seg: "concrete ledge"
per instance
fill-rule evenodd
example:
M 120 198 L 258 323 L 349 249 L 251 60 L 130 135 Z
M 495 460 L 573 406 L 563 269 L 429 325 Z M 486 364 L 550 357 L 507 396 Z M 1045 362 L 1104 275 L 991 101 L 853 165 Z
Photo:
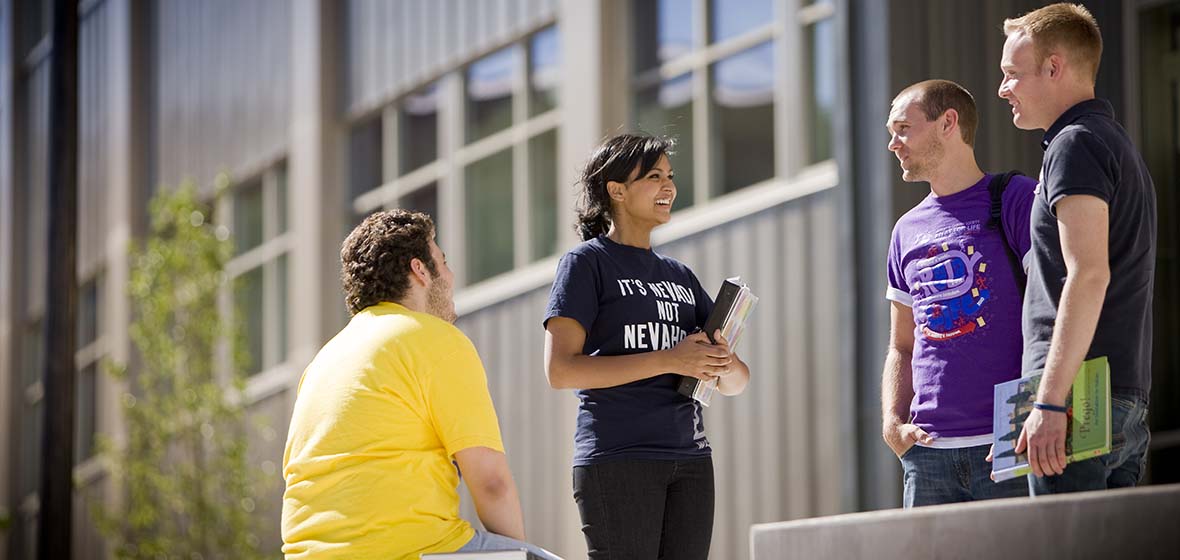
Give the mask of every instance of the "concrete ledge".
M 1007 560 L 1156 558 L 1180 559 L 1180 484 L 1036 498 L 1020 498 L 919 508 L 907 511 L 898 509 L 753 525 L 750 531 L 752 560 L 763 560 L 788 558 L 957 559 L 1003 558 Z

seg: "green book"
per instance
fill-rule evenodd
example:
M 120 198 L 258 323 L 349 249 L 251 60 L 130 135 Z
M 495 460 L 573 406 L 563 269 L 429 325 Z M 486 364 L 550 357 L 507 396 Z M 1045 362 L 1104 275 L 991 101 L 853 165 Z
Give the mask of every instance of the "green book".
M 1111 449 L 1111 433 L 1110 367 L 1106 356 L 1085 361 L 1078 372 L 1066 401 L 1068 420 L 1066 436 L 1067 463 L 1071 463 L 1107 454 Z M 993 454 L 992 471 L 993 479 L 998 482 L 1031 473 L 1026 454 L 1015 454 L 1015 446 L 1034 402 L 1043 373 L 1038 371 L 1026 377 L 995 385 L 993 416 Z

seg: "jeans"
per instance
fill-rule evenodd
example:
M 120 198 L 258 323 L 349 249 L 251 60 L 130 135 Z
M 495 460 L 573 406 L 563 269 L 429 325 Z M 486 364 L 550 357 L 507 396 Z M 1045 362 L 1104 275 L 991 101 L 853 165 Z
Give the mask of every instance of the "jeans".
M 475 534 L 471 540 L 456 552 L 503 551 L 525 549 L 532 555 L 542 560 L 562 560 L 561 558 L 539 547 L 511 538 L 482 530 L 476 529 Z
M 1112 436 L 1111 452 L 1106 455 L 1068 464 L 1061 475 L 1038 477 L 1030 473 L 1027 478 L 1029 489 L 1034 496 L 1135 486 L 1142 478 L 1150 436 L 1147 420 L 1148 407 L 1146 402 L 1136 397 L 1114 395 L 1111 400 L 1112 408 L 1111 420 Z
M 991 445 L 949 449 L 931 448 L 914 445 L 900 457 L 904 472 L 903 506 L 907 508 L 930 505 L 1012 497 L 1028 497 L 1029 493 L 1026 482 L 1019 478 L 996 482 L 990 480 L 991 464 L 985 461 Z
M 677 560 L 707 559 L 710 547 L 714 510 L 714 473 L 711 456 L 701 459 L 658 461 L 633 460 L 574 467 L 573 472 L 574 497 L 578 507 L 590 560 L 670 559 Z

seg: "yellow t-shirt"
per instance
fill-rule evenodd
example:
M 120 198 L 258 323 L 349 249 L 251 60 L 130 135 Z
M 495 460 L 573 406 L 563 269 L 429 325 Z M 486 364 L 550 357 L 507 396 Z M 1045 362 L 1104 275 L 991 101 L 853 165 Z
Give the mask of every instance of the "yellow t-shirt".
M 429 314 L 413 312 L 397 304 L 382 303 L 363 310 L 321 350 L 304 372 L 290 425 L 282 469 L 286 483 L 282 512 L 283 551 L 288 558 L 417 559 L 420 553 L 456 551 L 475 535 L 469 523 L 459 517 L 458 472 L 452 461 L 455 452 L 478 445 L 504 451 L 482 364 L 471 341 L 454 326 Z

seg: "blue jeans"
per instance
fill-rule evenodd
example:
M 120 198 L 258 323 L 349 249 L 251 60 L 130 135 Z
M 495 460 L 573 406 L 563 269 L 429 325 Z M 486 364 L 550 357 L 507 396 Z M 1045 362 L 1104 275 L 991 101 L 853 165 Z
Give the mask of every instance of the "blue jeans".
M 630 460 L 573 467 L 574 497 L 578 507 L 588 548 L 588 557 L 592 560 L 705 560 L 708 556 L 711 540 L 714 512 L 714 472 L 711 456 L 699 459 L 675 460 Z
M 562 560 L 561 558 L 537 546 L 494 533 L 476 529 L 473 538 L 456 552 L 503 551 L 525 549 L 533 556 L 543 560 Z
M 1112 446 L 1109 454 L 1066 465 L 1062 475 L 1039 477 L 1029 473 L 1027 480 L 1030 491 L 1034 496 L 1135 486 L 1142 479 L 1150 436 L 1147 420 L 1148 407 L 1146 402 L 1136 397 L 1113 395 L 1111 420 L 1112 436 Z
M 1010 497 L 1027 497 L 1029 493 L 1025 482 L 1019 478 L 996 482 L 990 480 L 991 464 L 985 461 L 991 445 L 949 449 L 930 448 L 914 445 L 900 457 L 904 472 L 903 507 L 908 508 L 921 506 Z

